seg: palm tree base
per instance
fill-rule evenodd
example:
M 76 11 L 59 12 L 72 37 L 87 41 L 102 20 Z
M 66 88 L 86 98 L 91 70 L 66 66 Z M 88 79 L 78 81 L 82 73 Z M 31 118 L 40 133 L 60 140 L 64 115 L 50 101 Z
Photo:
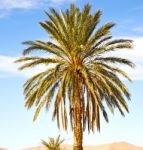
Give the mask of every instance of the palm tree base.
M 73 150 L 83 150 L 83 147 L 81 146 L 73 146 Z

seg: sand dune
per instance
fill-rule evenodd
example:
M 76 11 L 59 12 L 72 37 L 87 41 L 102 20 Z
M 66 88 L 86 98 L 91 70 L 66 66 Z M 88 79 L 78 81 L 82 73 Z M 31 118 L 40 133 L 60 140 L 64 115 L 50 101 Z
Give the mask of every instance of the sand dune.
M 0 148 L 0 150 L 6 150 L 8 149 L 2 148 Z
M 131 144 L 129 144 L 125 142 L 121 142 L 117 143 L 105 144 L 102 145 L 94 146 L 84 146 L 84 150 L 143 150 L 143 147 L 139 147 Z M 35 147 L 23 149 L 24 150 L 46 150 L 44 147 L 40 146 L 36 147 Z M 63 145 L 63 150 L 72 150 L 72 146 L 70 145 Z

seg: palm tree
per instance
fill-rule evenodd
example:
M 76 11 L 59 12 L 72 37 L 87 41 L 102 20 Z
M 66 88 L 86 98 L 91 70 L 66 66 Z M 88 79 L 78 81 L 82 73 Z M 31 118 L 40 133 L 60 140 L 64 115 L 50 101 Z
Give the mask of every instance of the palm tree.
M 45 12 L 49 19 L 39 24 L 49 33 L 51 40 L 47 41 L 47 42 L 39 40 L 33 41 L 27 41 L 23 43 L 29 46 L 23 51 L 23 56 L 15 62 L 25 62 L 19 69 L 21 70 L 37 66 L 37 65 L 44 64 L 47 69 L 35 75 L 29 79 L 27 81 L 24 85 L 25 102 L 25 106 L 29 109 L 33 106 L 37 108 L 34 117 L 34 122 L 43 106 L 48 111 L 52 103 L 54 103 L 54 108 L 52 117 L 53 121 L 56 117 L 58 129 L 62 122 L 63 129 L 67 130 L 69 121 L 70 121 L 71 127 L 74 134 L 74 150 L 83 150 L 82 146 L 83 132 L 87 127 L 89 132 L 97 130 L 100 131 L 100 115 L 102 114 L 106 121 L 108 122 L 108 116 L 105 105 L 105 103 L 113 114 L 114 112 L 114 107 L 118 109 L 122 116 L 126 115 L 124 111 L 129 112 L 126 99 L 130 100 L 130 94 L 127 88 L 122 81 L 119 76 L 120 75 L 130 81 L 131 81 L 130 77 L 121 69 L 114 64 L 126 65 L 131 67 L 135 66 L 132 62 L 124 58 L 116 57 L 109 53 L 121 49 L 128 49 L 132 48 L 132 40 L 126 39 L 112 39 L 111 29 L 115 24 L 109 21 L 97 29 L 96 29 L 99 22 L 100 22 L 101 10 L 97 10 L 94 14 L 89 13 L 91 8 L 90 4 L 86 4 L 84 8 L 81 10 L 73 4 L 71 4 L 69 9 L 65 11 L 61 10 L 60 13 L 56 12 L 52 7 L 49 12 Z M 33 56 L 25 56 L 35 51 L 42 51 L 48 55 L 43 57 Z M 52 67 L 48 66 L 53 63 Z
M 49 137 L 49 138 L 47 142 L 43 140 L 42 139 L 42 144 L 49 150 L 61 150 L 60 146 L 64 141 L 64 139 L 60 139 L 60 135 L 58 135 L 56 139 Z

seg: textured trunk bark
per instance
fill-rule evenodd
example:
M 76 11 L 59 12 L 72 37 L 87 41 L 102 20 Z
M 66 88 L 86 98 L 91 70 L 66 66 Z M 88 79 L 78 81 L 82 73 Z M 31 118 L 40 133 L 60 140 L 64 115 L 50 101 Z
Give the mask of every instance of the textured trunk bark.
M 83 150 L 82 143 L 83 136 L 82 131 L 82 125 L 81 120 L 79 121 L 78 119 L 77 125 L 74 126 L 74 143 L 73 150 Z
M 81 109 L 80 94 L 80 90 L 79 90 L 80 88 L 78 84 L 79 84 L 77 81 L 75 93 L 74 92 L 75 96 L 76 99 L 75 100 L 74 117 L 74 143 L 73 150 L 83 150 L 82 144 L 83 136 L 82 120 Z

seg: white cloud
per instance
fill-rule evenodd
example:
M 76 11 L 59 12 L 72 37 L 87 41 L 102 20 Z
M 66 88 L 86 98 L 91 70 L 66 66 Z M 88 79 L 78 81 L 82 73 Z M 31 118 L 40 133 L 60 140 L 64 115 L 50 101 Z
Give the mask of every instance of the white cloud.
M 118 52 L 114 53 L 113 54 L 119 57 L 122 57 L 127 58 L 134 62 L 136 65 L 135 69 L 132 69 L 128 67 L 123 66 L 122 69 L 126 71 L 131 77 L 134 80 L 143 80 L 143 43 L 143 37 L 141 38 L 131 38 L 130 36 L 130 39 L 134 40 L 134 48 L 131 50 L 119 50 Z M 29 77 L 40 71 L 41 71 L 46 68 L 43 66 L 35 67 L 37 68 L 28 69 L 24 71 L 18 71 L 19 64 L 12 63 L 19 57 L 0 56 L 0 77 L 20 76 L 21 77 Z
M 8 13 L 9 15 L 11 11 L 15 9 L 25 9 L 36 8 L 39 0 L 0 0 L 0 18 L 2 18 L 8 15 Z
M 18 8 L 29 8 L 33 7 L 35 3 L 34 0 L 0 0 L 0 9 L 2 10 L 6 10 Z
M 113 55 L 117 55 L 115 56 L 126 58 L 130 60 L 134 63 L 136 67 L 134 69 L 124 66 L 122 66 L 122 69 L 128 73 L 133 80 L 143 80 L 143 43 L 142 45 L 143 41 L 143 37 L 128 37 L 126 38 L 125 36 L 125 39 L 131 39 L 135 42 L 133 43 L 134 45 L 133 49 L 121 50 L 114 52 Z M 124 37 L 123 38 L 124 40 Z
M 14 61 L 18 59 L 18 57 L 2 56 L 1 54 L 0 59 L 0 78 L 2 78 L 14 76 L 26 77 L 27 78 L 39 72 L 45 70 L 43 69 L 47 69 L 43 66 L 38 66 L 34 68 L 33 67 L 31 71 L 31 69 L 27 69 L 23 71 L 19 71 L 18 68 L 21 65 L 17 63 L 14 63 Z
M 5 10 L 18 9 L 16 8 L 23 9 L 36 8 L 40 8 L 38 7 L 42 6 L 46 4 L 49 5 L 50 3 L 50 6 L 53 2 L 55 5 L 55 3 L 57 4 L 66 0 L 0 0 L 0 10 Z M 72 0 L 68 0 L 70 1 Z
M 143 33 L 143 27 L 136 27 L 131 30 L 133 31 Z
M 143 6 L 139 6 L 132 9 L 134 11 L 138 11 L 143 9 Z
M 12 11 L 12 10 L 17 9 L 31 9 L 40 8 L 46 5 L 49 6 L 54 6 L 59 4 L 64 1 L 66 2 L 66 0 L 0 0 L 0 18 L 3 18 L 4 17 Z

